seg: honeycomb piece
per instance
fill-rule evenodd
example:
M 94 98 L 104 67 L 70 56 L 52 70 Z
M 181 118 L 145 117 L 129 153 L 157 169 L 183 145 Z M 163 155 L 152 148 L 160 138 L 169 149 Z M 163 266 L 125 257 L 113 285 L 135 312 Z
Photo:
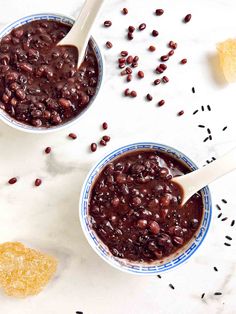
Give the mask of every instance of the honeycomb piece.
M 218 43 L 217 48 L 220 61 L 220 65 L 223 71 L 225 77 L 228 82 L 235 82 L 236 80 L 236 40 L 234 39 L 229 39 L 219 44 Z
M 34 295 L 39 293 L 52 277 L 56 270 L 57 266 L 57 261 L 52 257 L 33 249 L 27 248 L 21 243 L 17 242 L 7 242 L 0 245 L 0 287 L 2 287 L 7 295 L 17 297 L 25 297 L 29 295 Z

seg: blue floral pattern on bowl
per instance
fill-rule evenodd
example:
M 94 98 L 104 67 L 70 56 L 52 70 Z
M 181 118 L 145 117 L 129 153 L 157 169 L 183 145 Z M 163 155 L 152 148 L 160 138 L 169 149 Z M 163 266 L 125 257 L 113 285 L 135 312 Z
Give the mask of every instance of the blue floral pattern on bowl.
M 150 264 L 144 263 L 137 263 L 114 257 L 104 243 L 99 238 L 91 227 L 88 211 L 88 206 L 90 191 L 95 178 L 104 167 L 118 156 L 125 153 L 136 150 L 149 149 L 155 149 L 171 155 L 185 164 L 192 170 L 196 170 L 197 167 L 187 156 L 175 149 L 165 145 L 149 142 L 145 142 L 141 143 L 137 143 L 128 145 L 120 148 L 114 151 L 105 157 L 94 166 L 89 173 L 85 181 L 81 192 L 79 213 L 82 229 L 88 241 L 97 254 L 112 266 L 129 273 L 147 275 L 160 273 L 174 268 L 177 266 L 182 264 L 188 260 L 201 245 L 208 231 L 210 225 L 212 213 L 212 208 L 210 192 L 208 187 L 203 188 L 201 192 L 204 204 L 204 213 L 200 228 L 196 233 L 194 238 L 179 251 L 167 258 L 162 262 L 156 261 Z

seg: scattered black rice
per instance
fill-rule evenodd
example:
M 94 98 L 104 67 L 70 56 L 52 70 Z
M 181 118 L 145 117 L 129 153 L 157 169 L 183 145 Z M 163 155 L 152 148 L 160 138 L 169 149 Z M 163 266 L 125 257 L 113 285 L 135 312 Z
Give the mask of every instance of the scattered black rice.
M 221 219 L 221 221 L 225 221 L 229 218 L 227 217 L 225 217 Z
M 83 314 L 83 312 L 81 311 L 76 311 L 76 314 Z
M 211 110 L 211 109 L 210 105 L 207 105 L 207 108 L 210 112 Z
M 211 134 L 211 131 L 208 127 L 207 130 L 208 134 Z
M 204 298 L 205 294 L 206 293 L 202 293 L 201 298 L 202 300 Z
M 223 294 L 220 292 L 216 292 L 215 291 L 214 295 L 218 296 Z
M 204 111 L 204 106 L 201 106 L 201 110 Z
M 192 87 L 192 93 L 195 93 L 195 89 L 196 88 Z
M 212 157 L 212 160 L 215 161 L 217 159 L 214 157 Z
M 229 240 L 233 240 L 231 239 L 233 238 L 227 235 L 224 237 Z
M 222 213 L 221 213 L 216 217 L 219 218 L 222 216 Z
M 209 135 L 209 140 L 212 140 L 212 135 Z
M 216 208 L 219 210 L 221 210 L 221 207 L 217 204 L 216 203 Z
M 208 160 L 207 161 L 206 159 L 206 163 L 209 164 L 212 162 Z
M 176 288 L 171 284 L 169 284 L 169 287 L 174 290 Z
M 162 278 L 161 275 L 158 274 L 157 277 L 161 279 Z
M 224 199 L 222 199 L 222 202 L 226 204 L 227 204 L 227 201 Z
M 232 228 L 233 227 L 235 223 L 235 220 L 232 220 L 231 223 Z
M 227 129 L 227 126 L 226 126 L 221 130 L 224 131 Z
M 209 138 L 209 137 L 207 137 L 202 141 L 205 142 L 210 139 Z
M 231 244 L 226 242 L 223 244 L 226 246 L 231 246 Z
M 217 272 L 218 272 L 218 268 L 214 266 L 214 270 Z
M 205 126 L 203 125 L 198 125 L 199 128 L 205 128 Z
M 193 116 L 194 115 L 200 110 L 196 110 L 193 112 Z

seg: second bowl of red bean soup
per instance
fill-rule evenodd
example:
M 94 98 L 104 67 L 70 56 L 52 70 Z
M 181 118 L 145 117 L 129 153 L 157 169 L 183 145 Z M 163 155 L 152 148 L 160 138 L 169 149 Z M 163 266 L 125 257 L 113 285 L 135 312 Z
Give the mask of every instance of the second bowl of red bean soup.
M 112 266 L 127 272 L 137 274 L 148 274 L 159 273 L 172 269 L 188 260 L 191 255 L 199 248 L 207 233 L 211 219 L 211 198 L 208 186 L 191 197 L 185 205 L 181 208 L 182 189 L 170 180 L 174 177 L 182 175 L 197 169 L 197 167 L 187 156 L 173 148 L 160 144 L 145 142 L 124 146 L 114 151 L 97 163 L 89 173 L 82 190 L 80 201 L 80 219 L 83 231 L 88 241 L 97 254 Z
M 0 33 L 0 119 L 9 125 L 20 130 L 33 133 L 42 133 L 55 131 L 69 126 L 78 120 L 83 113 L 89 108 L 99 92 L 103 77 L 103 59 L 99 48 L 94 39 L 90 38 L 84 60 L 78 70 L 76 66 L 78 55 L 76 48 L 71 46 L 57 46 L 58 42 L 68 33 L 74 22 L 72 18 L 56 14 L 47 13 L 31 15 L 20 19 L 4 28 Z

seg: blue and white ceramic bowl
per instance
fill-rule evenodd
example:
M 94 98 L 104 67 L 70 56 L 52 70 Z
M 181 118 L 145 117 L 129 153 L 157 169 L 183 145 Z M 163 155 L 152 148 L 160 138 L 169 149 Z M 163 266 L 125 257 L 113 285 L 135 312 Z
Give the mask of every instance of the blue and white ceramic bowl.
M 104 60 L 100 50 L 95 40 L 91 36 L 91 44 L 96 56 L 98 63 L 98 71 L 99 69 L 98 82 L 96 92 L 86 109 L 77 116 L 67 122 L 57 126 L 53 126 L 49 128 L 37 127 L 30 126 L 20 122 L 14 119 L 4 111 L 0 109 L 0 119 L 7 124 L 12 127 L 19 130 L 30 133 L 47 133 L 61 130 L 68 127 L 72 125 L 79 120 L 82 115 L 88 110 L 94 101 L 98 94 L 101 87 L 104 76 Z M 37 20 L 41 20 L 43 19 L 56 21 L 61 22 L 68 25 L 74 25 L 74 19 L 60 14 L 48 13 L 40 13 L 31 15 L 21 18 L 14 22 L 4 27 L 0 32 L 0 39 L 11 32 L 13 29 L 30 22 Z
M 81 192 L 79 213 L 82 229 L 89 243 L 96 253 L 109 264 L 118 269 L 133 274 L 148 275 L 160 273 L 170 270 L 186 262 L 199 248 L 206 236 L 210 225 L 212 212 L 211 195 L 208 187 L 203 188 L 201 192 L 204 204 L 204 212 L 200 227 L 193 238 L 182 248 L 162 261 L 156 261 L 150 264 L 146 263 L 138 263 L 118 258 L 112 255 L 106 245 L 98 237 L 91 227 L 90 219 L 88 209 L 88 205 L 91 189 L 97 176 L 106 165 L 122 154 L 133 151 L 148 149 L 154 149 L 168 154 L 179 160 L 187 166 L 192 171 L 197 169 L 197 167 L 187 156 L 175 149 L 161 144 L 145 142 L 128 145 L 117 149 L 109 154 L 97 163 L 90 171 L 85 181 Z

